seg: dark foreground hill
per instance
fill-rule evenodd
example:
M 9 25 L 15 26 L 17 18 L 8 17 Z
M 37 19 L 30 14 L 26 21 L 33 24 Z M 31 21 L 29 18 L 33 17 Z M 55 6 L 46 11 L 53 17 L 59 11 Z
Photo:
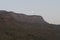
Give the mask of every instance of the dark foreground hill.
M 60 25 L 56 25 L 50 24 L 45 21 L 44 20 L 41 16 L 31 15 L 26 15 L 21 13 L 21 14 L 16 13 L 2 10 L 0 10 L 0 40 L 60 40 Z

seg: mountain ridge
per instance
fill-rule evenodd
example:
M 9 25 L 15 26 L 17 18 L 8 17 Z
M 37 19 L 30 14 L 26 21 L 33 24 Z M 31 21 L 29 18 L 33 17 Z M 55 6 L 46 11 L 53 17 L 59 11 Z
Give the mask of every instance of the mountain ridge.
M 42 24 L 44 20 L 43 17 L 35 15 L 29 15 L 21 14 L 20 12 L 20 14 L 12 12 L 4 11 L 0 11 L 0 15 L 3 14 L 7 15 L 5 16 L 9 16 L 9 15 L 13 17 L 14 17 L 15 20 L 20 21 L 28 22 L 35 23 L 33 22 L 39 23 L 39 20 Z
M 14 40 L 60 40 L 59 36 L 60 38 L 60 25 L 50 24 L 45 21 L 42 16 L 30 15 L 26 15 L 21 13 L 21 14 L 9 11 L 1 10 L 0 11 L 0 40 L 11 40 L 9 39 Z

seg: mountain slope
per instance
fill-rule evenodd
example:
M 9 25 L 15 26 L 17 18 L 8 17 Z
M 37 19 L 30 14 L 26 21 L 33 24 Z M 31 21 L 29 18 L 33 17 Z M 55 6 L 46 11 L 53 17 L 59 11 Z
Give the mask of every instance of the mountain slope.
M 31 15 L 20 14 L 12 12 L 1 10 L 0 11 L 0 40 L 60 40 L 59 36 L 60 38 L 60 32 L 59 34 L 60 30 L 59 28 L 60 26 L 60 25 L 56 25 L 50 24 L 44 21 L 44 20 L 41 16 Z

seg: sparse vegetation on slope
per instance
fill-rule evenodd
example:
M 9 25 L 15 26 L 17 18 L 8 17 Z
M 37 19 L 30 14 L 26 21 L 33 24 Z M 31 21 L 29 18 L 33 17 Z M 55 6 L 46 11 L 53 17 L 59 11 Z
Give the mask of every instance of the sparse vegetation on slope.
M 23 16 L 19 14 L 19 15 L 16 14 L 11 12 L 6 12 L 6 11 L 0 11 L 0 40 L 60 40 L 59 36 L 60 37 L 60 35 L 54 26 L 56 25 L 49 24 L 45 22 L 44 20 L 42 20 L 37 17 L 37 19 L 32 19 L 33 20 L 32 22 L 29 22 L 31 20 L 32 17 L 31 18 L 30 17 L 28 18 L 26 14 L 25 19 L 22 19 L 23 18 Z M 37 23 L 37 21 L 36 20 L 39 19 L 40 21 Z M 26 21 L 26 19 L 28 19 L 28 21 Z M 12 14 L 14 15 L 12 16 Z M 22 22 L 21 20 L 23 20 Z M 20 18 L 18 19 L 18 18 Z M 30 20 L 29 19 L 30 18 Z M 18 17 L 17 17 L 18 16 Z M 15 18 L 16 17 L 16 18 Z M 27 18 L 26 17 L 27 17 Z M 25 20 L 25 21 L 24 20 Z M 36 21 L 36 22 L 35 22 Z M 39 22 L 40 22 L 40 23 Z M 56 26 L 57 27 L 57 26 Z M 57 32 L 56 31 L 57 31 Z M 59 32 L 60 32 L 60 31 Z

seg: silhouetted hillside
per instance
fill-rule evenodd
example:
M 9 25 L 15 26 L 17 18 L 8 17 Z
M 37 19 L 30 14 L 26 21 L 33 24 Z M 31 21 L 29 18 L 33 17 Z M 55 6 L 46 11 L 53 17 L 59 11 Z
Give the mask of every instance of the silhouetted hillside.
M 31 15 L 27 15 L 20 13 L 21 14 L 17 13 L 3 10 L 0 10 L 0 40 L 60 40 L 60 25 L 57 25 L 53 24 L 55 25 L 47 23 L 42 17 L 43 16 Z

